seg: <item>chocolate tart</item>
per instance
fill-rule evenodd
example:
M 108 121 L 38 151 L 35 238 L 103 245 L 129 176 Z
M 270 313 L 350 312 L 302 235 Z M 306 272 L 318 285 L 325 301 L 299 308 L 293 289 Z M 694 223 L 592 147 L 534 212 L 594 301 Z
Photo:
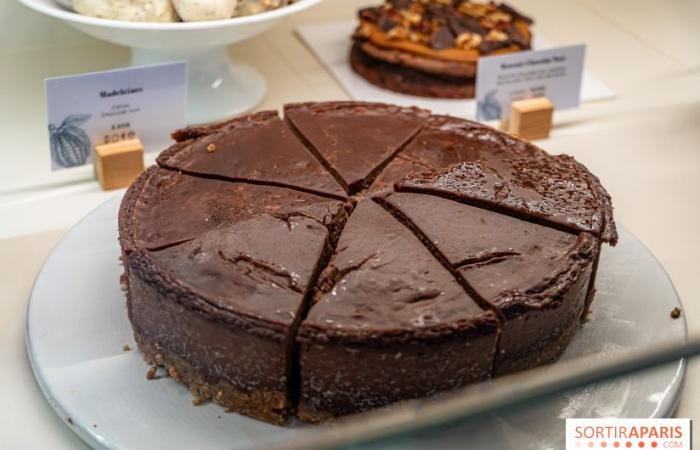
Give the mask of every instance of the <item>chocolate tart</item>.
M 350 66 L 360 75 L 375 85 L 394 91 L 419 96 L 442 98 L 473 98 L 476 68 L 480 56 L 508 53 L 530 49 L 532 37 L 530 27 L 534 21 L 506 4 L 490 3 L 486 4 L 463 0 L 446 1 L 388 0 L 382 5 L 359 10 L 359 24 L 353 36 L 354 41 L 350 55 Z
M 550 155 L 531 144 L 471 121 L 432 115 L 421 109 L 357 102 L 287 104 L 282 119 L 274 110 L 173 133 L 176 142 L 157 158 L 158 165 L 147 169 L 127 191 L 119 211 L 119 232 L 129 315 L 140 350 L 151 366 L 165 368 L 170 377 L 186 385 L 196 396 L 195 403 L 210 399 L 229 409 L 280 425 L 291 415 L 308 422 L 319 422 L 413 398 L 431 396 L 498 375 L 551 362 L 559 356 L 574 335 L 592 299 L 601 244 L 617 242 L 610 197 L 595 176 L 570 157 Z

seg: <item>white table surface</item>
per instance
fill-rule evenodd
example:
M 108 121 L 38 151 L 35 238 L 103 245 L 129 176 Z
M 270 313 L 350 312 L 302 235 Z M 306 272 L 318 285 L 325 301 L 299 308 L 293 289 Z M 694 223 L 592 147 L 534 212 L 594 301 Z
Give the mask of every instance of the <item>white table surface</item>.
M 512 2 L 537 19 L 536 32 L 540 31 L 554 44 L 588 43 L 586 68 L 616 91 L 617 98 L 558 113 L 551 138 L 539 144 L 551 152 L 572 154 L 601 178 L 614 199 L 616 219 L 644 241 L 668 271 L 681 296 L 691 332 L 700 332 L 700 296 L 695 286 L 700 270 L 696 255 L 700 254 L 700 38 L 700 2 L 691 0 L 617 0 L 613 2 L 602 0 L 521 0 Z M 90 176 L 90 170 L 56 174 L 49 173 L 43 78 L 125 66 L 130 58 L 128 49 L 94 40 L 63 24 L 29 11 L 11 0 L 0 3 L 0 135 L 2 139 L 0 173 L 0 356 L 0 449 L 83 448 L 83 444 L 65 427 L 42 397 L 31 374 L 24 348 L 24 314 L 30 288 L 44 258 L 67 228 L 115 192 L 102 192 Z M 328 0 L 322 4 L 249 41 L 231 47 L 231 53 L 261 70 L 268 79 L 269 93 L 260 108 L 277 108 L 289 101 L 345 99 L 347 95 L 292 33 L 298 24 L 354 17 L 354 10 L 373 1 Z M 695 418 L 700 410 L 700 387 L 691 381 L 700 377 L 700 361 L 691 362 L 678 416 Z

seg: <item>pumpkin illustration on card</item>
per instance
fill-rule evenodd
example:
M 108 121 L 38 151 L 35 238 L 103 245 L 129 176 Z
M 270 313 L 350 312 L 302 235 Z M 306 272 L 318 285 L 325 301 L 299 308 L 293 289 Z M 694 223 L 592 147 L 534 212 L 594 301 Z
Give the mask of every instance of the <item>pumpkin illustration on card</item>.
M 52 160 L 58 166 L 64 168 L 79 166 L 85 164 L 91 150 L 91 141 L 88 135 L 80 126 L 84 124 L 91 118 L 91 114 L 71 114 L 65 118 L 58 127 L 53 124 L 49 124 L 49 134 Z

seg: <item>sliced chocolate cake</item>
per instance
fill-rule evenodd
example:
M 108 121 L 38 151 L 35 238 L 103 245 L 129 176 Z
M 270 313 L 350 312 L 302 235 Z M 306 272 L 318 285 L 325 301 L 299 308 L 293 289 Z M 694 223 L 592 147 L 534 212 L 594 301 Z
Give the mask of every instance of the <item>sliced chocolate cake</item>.
M 442 196 L 492 209 L 508 211 L 517 216 L 534 220 L 573 232 L 585 231 L 594 234 L 607 242 L 616 243 L 617 235 L 611 216 L 610 198 L 601 196 L 595 181 L 587 170 L 568 155 L 521 155 L 517 154 L 496 156 L 486 153 L 477 160 L 458 164 L 446 172 L 411 174 L 397 184 L 397 191 L 424 192 Z
M 304 298 L 326 249 L 328 230 L 316 221 L 305 217 L 295 217 L 285 220 L 263 215 L 228 227 L 209 231 L 192 240 L 157 251 L 138 250 L 128 256 L 130 316 L 138 344 L 151 364 L 164 366 L 172 378 L 187 384 L 200 399 L 210 399 L 243 413 L 275 423 L 285 423 L 291 406 L 289 377 L 293 354 L 290 344 L 301 316 Z
M 564 351 L 592 300 L 601 242 L 616 243 L 610 198 L 596 177 L 570 157 L 552 156 L 530 144 L 474 122 L 430 114 L 420 109 L 368 103 L 331 102 L 287 105 L 284 121 L 273 111 L 174 132 L 175 143 L 127 191 L 119 212 L 119 231 L 129 315 L 139 347 L 152 367 L 161 367 L 195 394 L 197 403 L 209 399 L 235 411 L 281 425 L 293 413 L 303 421 L 318 422 L 412 398 L 430 396 L 508 372 L 551 362 Z

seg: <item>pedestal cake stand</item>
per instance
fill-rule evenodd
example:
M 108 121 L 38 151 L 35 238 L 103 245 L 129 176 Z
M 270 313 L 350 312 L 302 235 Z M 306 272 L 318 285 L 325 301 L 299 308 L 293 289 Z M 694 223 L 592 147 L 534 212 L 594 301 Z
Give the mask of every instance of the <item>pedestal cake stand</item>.
M 320 2 L 322 0 L 299 0 L 288 6 L 254 15 L 211 21 L 164 23 L 133 22 L 103 19 L 81 15 L 66 9 L 53 0 L 19 0 L 27 7 L 49 16 L 63 20 L 82 32 L 106 41 L 131 47 L 132 51 L 131 66 L 184 60 L 188 62 L 189 79 L 188 124 L 204 123 L 243 113 L 252 109 L 262 101 L 266 93 L 266 84 L 262 75 L 252 66 L 229 58 L 227 46 L 247 39 L 270 28 L 283 18 L 300 12 Z

